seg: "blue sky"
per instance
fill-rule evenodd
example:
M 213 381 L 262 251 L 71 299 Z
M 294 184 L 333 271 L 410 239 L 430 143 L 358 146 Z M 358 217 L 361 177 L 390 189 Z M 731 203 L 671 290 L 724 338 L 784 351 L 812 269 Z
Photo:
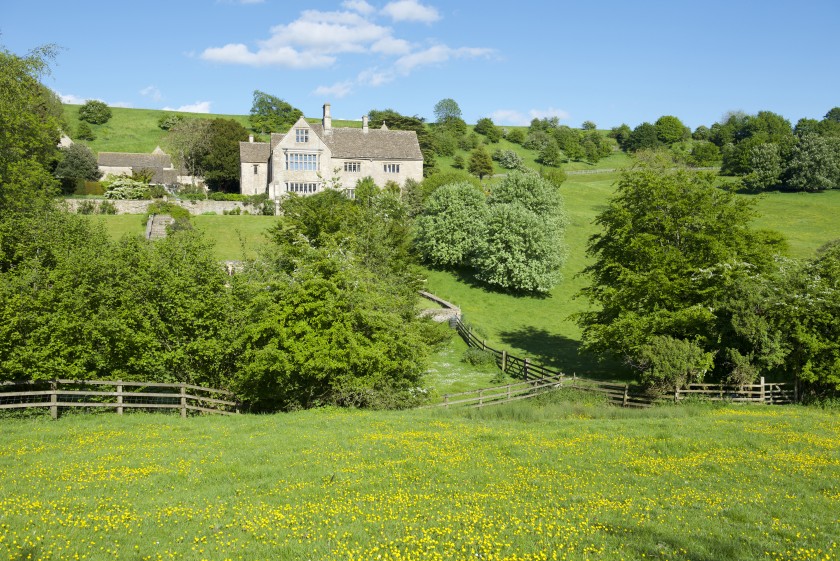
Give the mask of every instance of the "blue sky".
M 820 118 L 840 101 L 840 48 L 837 41 L 840 1 L 760 1 L 549 1 L 337 0 L 294 3 L 287 0 L 51 1 L 3 1 L 0 5 L 0 45 L 18 55 L 47 42 L 62 48 L 46 84 L 71 103 L 95 98 L 117 106 L 247 115 L 255 88 L 281 97 L 311 117 L 319 117 L 322 103 L 331 102 L 333 118 L 358 119 L 370 110 L 388 108 L 433 119 L 433 106 L 442 98 L 456 99 L 468 123 L 487 116 L 502 125 L 527 124 L 532 117 L 556 116 L 572 127 L 591 119 L 601 128 L 652 121 L 665 114 L 676 115 L 689 126 L 710 125 L 728 111 L 775 111 L 795 123 L 801 117 Z

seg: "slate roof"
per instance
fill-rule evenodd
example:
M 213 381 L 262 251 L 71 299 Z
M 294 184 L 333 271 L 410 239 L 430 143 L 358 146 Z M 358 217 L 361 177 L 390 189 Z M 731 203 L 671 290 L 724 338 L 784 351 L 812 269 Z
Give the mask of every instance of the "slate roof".
M 324 142 L 330 149 L 333 158 L 354 159 L 399 160 L 423 160 L 415 131 L 407 131 L 380 129 L 369 129 L 366 134 L 361 128 L 333 128 L 329 133 L 325 133 L 321 124 L 311 124 L 311 128 Z
M 270 155 L 270 147 L 269 143 L 261 142 L 239 142 L 240 156 L 240 163 L 267 163 Z
M 170 156 L 165 154 L 137 153 L 100 152 L 98 156 L 98 165 L 109 167 L 127 167 L 137 169 L 158 169 L 173 168 Z

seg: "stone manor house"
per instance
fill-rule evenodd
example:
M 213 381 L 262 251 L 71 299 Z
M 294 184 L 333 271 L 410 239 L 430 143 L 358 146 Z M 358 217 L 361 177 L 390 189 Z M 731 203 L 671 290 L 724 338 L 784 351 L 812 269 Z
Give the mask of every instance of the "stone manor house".
M 358 180 L 370 176 L 380 188 L 390 180 L 402 185 L 407 179 L 422 180 L 423 160 L 416 133 L 412 131 L 389 130 L 384 122 L 379 129 L 370 128 L 367 116 L 363 117 L 363 128 L 333 128 L 329 103 L 323 107 L 323 118 L 320 124 L 310 124 L 302 117 L 285 133 L 271 133 L 270 142 L 254 142 L 253 137 L 247 142 L 240 142 L 241 193 L 247 195 L 267 193 L 274 200 L 286 194 L 310 195 L 335 186 L 335 179 L 350 197 L 354 197 L 354 189 Z

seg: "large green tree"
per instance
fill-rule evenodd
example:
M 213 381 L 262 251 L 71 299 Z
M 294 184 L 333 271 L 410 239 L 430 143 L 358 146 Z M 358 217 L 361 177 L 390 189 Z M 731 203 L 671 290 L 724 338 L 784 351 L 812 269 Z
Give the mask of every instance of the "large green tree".
M 62 186 L 65 192 L 71 193 L 75 188 L 78 181 L 97 181 L 101 176 L 96 158 L 89 148 L 80 144 L 75 143 L 60 150 L 61 157 L 55 170 L 55 176 L 62 182 Z
M 485 238 L 487 226 L 488 211 L 484 194 L 469 183 L 457 182 L 444 185 L 433 192 L 425 203 L 423 212 L 416 220 L 416 247 L 425 261 L 437 265 L 456 267 L 467 265 Z
M 250 121 L 252 129 L 260 133 L 267 134 L 273 132 L 284 132 L 303 115 L 302 111 L 294 107 L 287 102 L 277 97 L 255 89 L 253 93 L 253 100 L 250 115 Z
M 468 163 L 468 171 L 480 179 L 493 174 L 493 165 L 492 158 L 482 144 L 471 152 Z
M 714 327 L 718 318 L 717 304 L 741 279 L 773 270 L 773 256 L 783 249 L 780 236 L 751 229 L 749 225 L 755 215 L 752 202 L 715 187 L 712 174 L 643 166 L 623 173 L 614 196 L 607 207 L 595 220 L 601 231 L 590 238 L 587 252 L 594 261 L 583 271 L 592 283 L 580 292 L 592 305 L 592 310 L 575 315 L 582 329 L 585 348 L 617 357 L 635 365 L 642 364 L 643 349 L 656 336 L 664 336 L 696 343 L 705 352 L 718 352 L 719 328 Z M 695 356 L 693 350 L 685 348 L 686 356 Z M 723 353 L 718 353 L 715 360 L 723 361 Z M 722 371 L 726 365 L 716 364 Z
M 808 191 L 818 191 L 840 187 L 840 138 L 822 136 L 814 134 L 808 134 L 803 136 L 792 149 L 786 172 L 785 184 L 789 187 L 797 190 Z
M 240 162 L 239 143 L 248 140 L 249 135 L 247 130 L 239 123 L 231 119 L 212 119 L 207 126 L 207 142 L 206 153 L 201 156 L 201 165 L 207 185 L 214 191 L 235 192 L 239 191 L 240 173 Z
M 567 220 L 562 199 L 555 185 L 534 173 L 511 172 L 498 184 L 494 186 L 488 199 L 489 212 L 485 240 L 480 246 L 472 264 L 476 272 L 476 277 L 492 286 L 516 292 L 546 293 L 562 279 L 560 272 L 566 253 L 563 236 Z
M 61 131 L 61 118 L 54 112 L 53 94 L 41 84 L 40 79 L 49 72 L 49 64 L 55 53 L 55 46 L 45 46 L 34 50 L 25 56 L 18 56 L 4 49 L 0 50 L 0 185 L 7 182 L 11 166 L 17 162 L 27 160 L 48 168 L 57 154 L 57 146 Z
M 97 100 L 88 100 L 80 107 L 78 115 L 80 120 L 92 124 L 104 124 L 111 118 L 112 112 L 109 106 L 104 102 Z
M 690 132 L 678 117 L 667 115 L 661 117 L 654 123 L 657 139 L 662 143 L 666 145 L 670 145 L 683 140 L 690 136 Z
M 419 146 L 424 159 L 423 166 L 424 177 L 430 175 L 434 172 L 436 166 L 434 138 L 427 128 L 423 118 L 416 116 L 405 116 L 392 109 L 379 110 L 375 109 L 370 109 L 369 116 L 371 126 L 384 125 L 393 130 L 407 130 L 414 131 L 417 135 Z
M 462 113 L 460 108 L 456 101 L 450 98 L 443 98 L 434 106 L 434 113 L 437 124 L 444 124 L 455 119 L 462 119 Z

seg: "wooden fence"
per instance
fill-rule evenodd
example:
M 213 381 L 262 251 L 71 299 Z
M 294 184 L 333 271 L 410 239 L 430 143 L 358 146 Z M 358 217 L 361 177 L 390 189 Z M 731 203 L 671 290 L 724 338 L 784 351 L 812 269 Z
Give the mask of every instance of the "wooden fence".
M 225 390 L 209 388 L 183 383 L 158 383 L 94 380 L 75 380 L 60 379 L 47 381 L 0 382 L 0 410 L 48 407 L 53 419 L 57 419 L 61 408 L 113 408 L 119 415 L 128 409 L 155 410 L 178 410 L 183 418 L 190 412 L 230 415 L 238 412 L 239 404 L 231 399 L 232 393 Z M 109 391 L 101 389 L 109 387 L 114 389 Z
M 766 383 L 763 376 L 757 384 L 736 385 L 716 384 L 690 384 L 683 388 L 677 388 L 672 395 L 658 395 L 652 394 L 639 387 L 628 384 L 609 383 L 573 376 L 569 377 L 560 371 L 488 346 L 486 340 L 480 339 L 459 317 L 452 322 L 458 333 L 470 347 L 482 349 L 493 354 L 497 366 L 507 375 L 525 380 L 521 383 L 485 388 L 468 392 L 444 395 L 444 402 L 436 405 L 446 407 L 455 405 L 480 407 L 531 398 L 544 391 L 565 387 L 601 394 L 612 404 L 624 407 L 645 408 L 658 402 L 671 401 L 677 402 L 692 398 L 773 404 L 785 404 L 797 401 L 798 397 L 795 384 L 787 382 L 779 383 Z

